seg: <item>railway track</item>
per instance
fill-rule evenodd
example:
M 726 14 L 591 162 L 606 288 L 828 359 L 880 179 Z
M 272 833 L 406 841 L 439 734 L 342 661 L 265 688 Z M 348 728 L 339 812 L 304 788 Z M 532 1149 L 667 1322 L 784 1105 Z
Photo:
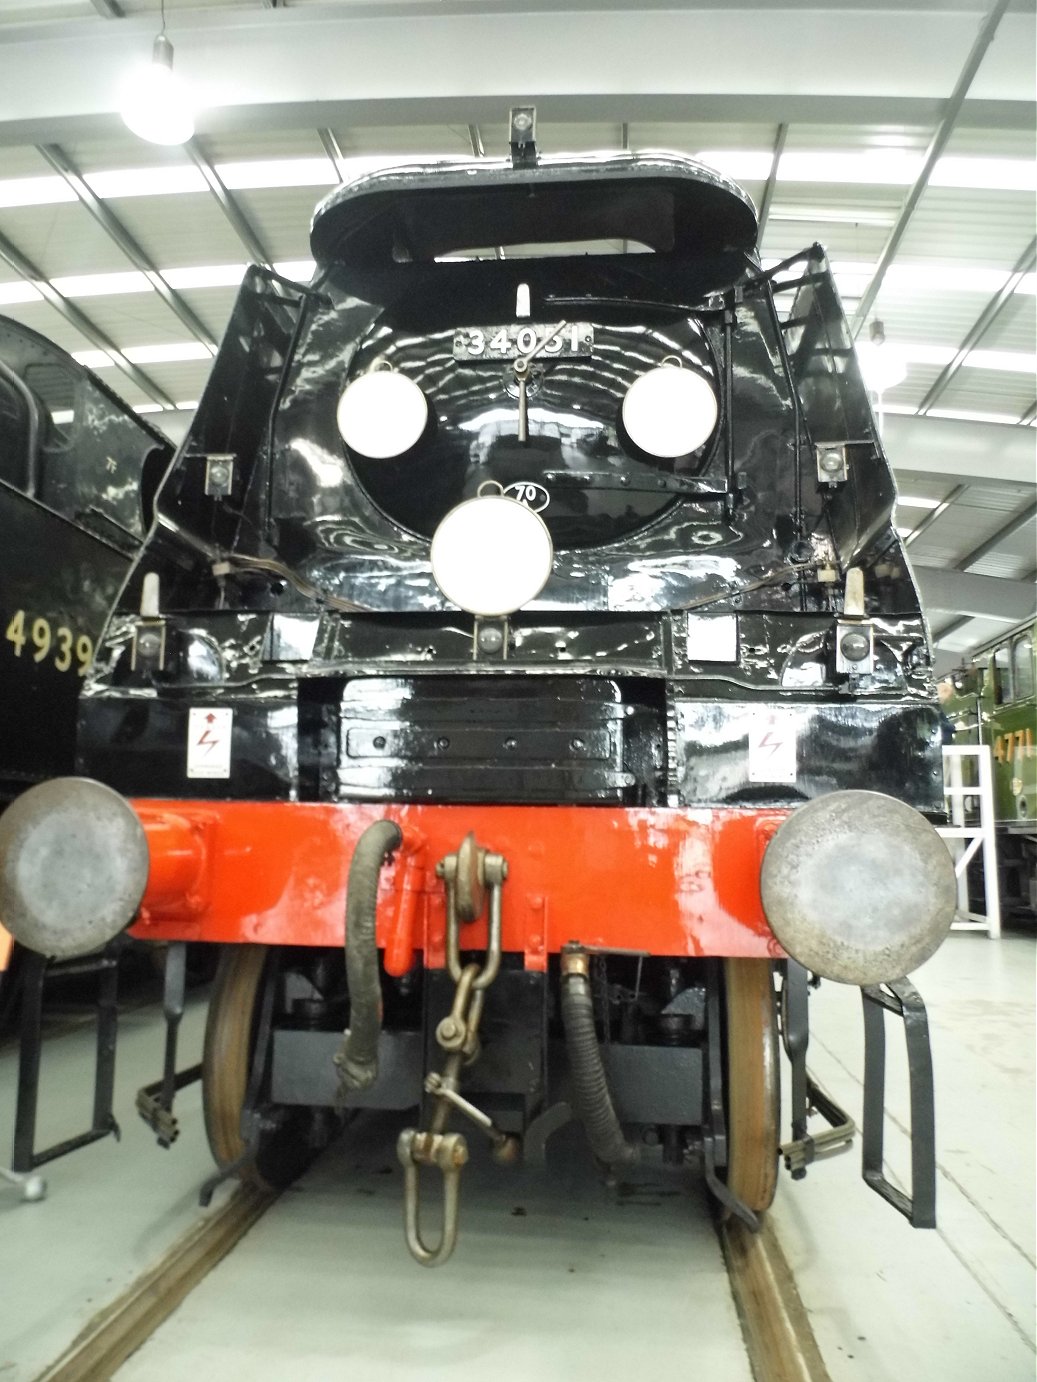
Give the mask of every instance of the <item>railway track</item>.
M 107 1382 L 126 1359 L 141 1346 L 219 1262 L 227 1256 L 278 1196 L 243 1184 L 224 1202 L 184 1234 L 155 1265 L 145 1271 L 135 1282 L 92 1320 L 55 1363 L 40 1376 L 37 1382 Z
M 721 1245 L 755 1382 L 831 1382 L 793 1276 L 769 1219 L 765 1218 L 761 1231 L 754 1235 L 737 1221 L 729 1220 L 718 1227 Z
M 39 1376 L 38 1382 L 107 1382 L 133 1353 L 142 1346 L 216 1266 L 229 1254 L 279 1196 L 243 1184 L 221 1205 L 193 1226 L 162 1258 L 92 1320 L 55 1363 Z M 718 1234 L 754 1382 L 830 1382 L 828 1374 L 788 1264 L 769 1222 L 757 1236 L 735 1221 L 718 1224 Z

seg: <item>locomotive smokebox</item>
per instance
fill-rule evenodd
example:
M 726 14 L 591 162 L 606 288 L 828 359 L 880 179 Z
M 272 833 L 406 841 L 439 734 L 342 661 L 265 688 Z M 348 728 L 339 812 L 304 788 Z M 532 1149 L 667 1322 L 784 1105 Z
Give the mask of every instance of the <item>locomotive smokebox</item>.
M 948 933 L 956 908 L 956 884 L 953 864 L 943 840 L 919 812 L 892 797 L 871 791 L 845 790 L 817 798 L 797 809 L 779 828 L 767 847 L 761 873 L 761 891 L 765 913 L 777 939 L 793 958 L 822 977 L 860 986 L 889 982 L 910 973 L 934 953 Z
M 138 908 L 148 879 L 149 851 L 142 823 L 122 796 L 102 784 L 87 778 L 57 778 L 39 785 L 22 794 L 0 818 L 0 918 L 18 942 L 42 954 L 63 959 L 85 954 L 102 946 L 129 924 Z

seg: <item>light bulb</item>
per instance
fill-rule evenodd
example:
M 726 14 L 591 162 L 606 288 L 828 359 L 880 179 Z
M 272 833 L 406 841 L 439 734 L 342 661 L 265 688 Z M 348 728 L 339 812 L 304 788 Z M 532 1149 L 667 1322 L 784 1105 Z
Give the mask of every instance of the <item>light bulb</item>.
M 162 33 L 155 38 L 151 63 L 139 65 L 130 73 L 123 88 L 121 110 L 122 119 L 129 129 L 143 139 L 157 144 L 174 145 L 182 144 L 194 135 L 194 117 L 185 87 L 173 71 L 173 45 Z
M 869 341 L 856 346 L 858 363 L 865 386 L 869 391 L 880 395 L 903 382 L 907 374 L 907 367 L 902 354 L 887 343 L 882 322 L 877 320 L 871 323 Z

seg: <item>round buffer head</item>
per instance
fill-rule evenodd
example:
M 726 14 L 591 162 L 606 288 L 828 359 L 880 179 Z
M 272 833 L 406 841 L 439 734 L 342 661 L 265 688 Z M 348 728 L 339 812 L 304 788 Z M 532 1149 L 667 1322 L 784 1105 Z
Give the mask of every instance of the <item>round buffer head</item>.
M 16 799 L 0 818 L 0 917 L 18 942 L 39 953 L 62 959 L 86 954 L 107 943 L 132 921 L 143 895 L 149 872 L 149 850 L 141 821 L 123 797 L 103 784 L 84 778 L 57 778 L 33 787 Z
M 800 806 L 783 822 L 767 846 L 761 872 L 761 893 L 765 915 L 782 947 L 799 963 L 825 978 L 860 986 L 887 983 L 911 972 L 932 955 L 948 933 L 956 908 L 956 884 L 953 863 L 944 841 L 918 811 L 882 793 L 848 789 L 825 795 Z

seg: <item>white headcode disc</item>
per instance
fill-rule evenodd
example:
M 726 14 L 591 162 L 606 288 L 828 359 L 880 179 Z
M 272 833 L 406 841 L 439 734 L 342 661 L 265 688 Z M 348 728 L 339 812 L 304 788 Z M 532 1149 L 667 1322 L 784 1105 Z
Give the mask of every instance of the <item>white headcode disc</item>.
M 553 546 L 547 526 L 539 516 L 521 502 L 498 495 L 488 495 L 463 502 L 445 516 L 432 538 L 431 559 L 434 577 L 446 598 L 468 612 L 480 616 L 503 616 L 520 608 L 538 595 L 549 577 L 553 560 Z
M 622 406 L 623 425 L 634 443 L 648 454 L 661 458 L 675 458 L 695 451 L 707 441 L 716 426 L 718 411 L 717 399 L 713 387 L 705 377 L 693 370 L 664 365 L 651 369 L 637 378 L 626 393 Z
M 374 459 L 387 459 L 404 454 L 416 444 L 424 432 L 428 418 L 428 403 L 421 389 L 405 375 L 389 370 L 375 370 L 352 380 L 343 391 L 337 410 L 338 428 L 347 446 L 362 455 Z

